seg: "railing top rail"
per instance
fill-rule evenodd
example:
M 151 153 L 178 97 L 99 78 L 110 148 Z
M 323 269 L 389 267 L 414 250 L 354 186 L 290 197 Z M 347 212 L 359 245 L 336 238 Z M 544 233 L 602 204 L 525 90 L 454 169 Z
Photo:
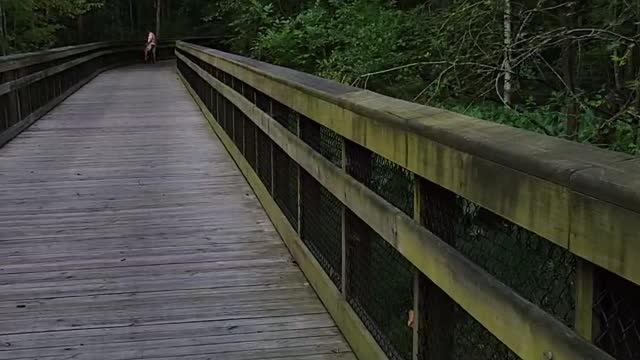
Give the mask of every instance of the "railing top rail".
M 438 108 L 434 108 L 373 93 L 382 103 L 374 101 L 359 102 L 372 92 L 315 76 L 295 70 L 237 55 L 180 41 L 182 45 L 231 61 L 251 71 L 258 72 L 272 79 L 332 102 L 353 111 L 389 124 L 402 127 L 462 151 L 469 152 L 495 162 L 572 189 L 610 202 L 640 213 L 640 157 L 624 154 L 537 133 L 471 117 Z M 405 111 L 391 112 L 386 110 L 390 108 Z
M 628 254 L 640 251 L 640 246 L 635 239 L 640 228 L 640 158 L 515 128 L 393 98 L 342 84 L 287 68 L 184 42 L 178 42 L 178 47 L 214 65 L 221 65 L 250 84 L 273 92 L 272 96 L 349 139 L 366 147 L 415 173 L 476 202 L 586 259 L 640 284 L 640 265 L 627 260 Z
M 79 45 L 61 47 L 52 49 L 34 52 L 24 53 L 0 57 L 0 73 L 20 68 L 54 60 L 74 55 L 80 53 L 111 46 L 124 45 L 128 42 L 120 41 L 110 41 L 108 42 L 98 42 Z
M 391 246 L 401 255 L 517 355 L 526 359 L 539 359 L 549 354 L 560 359 L 612 359 L 607 354 L 570 330 L 556 318 L 499 280 L 443 239 L 436 236 L 421 218 L 422 202 L 430 202 L 429 198 L 421 195 L 422 179 L 415 179 L 413 215 L 402 210 L 365 183 L 374 174 L 367 174 L 364 182 L 348 168 L 356 163 L 374 162 L 371 157 L 358 155 L 360 150 L 354 151 L 353 140 L 362 141 L 357 134 L 364 130 L 365 144 L 375 149 L 380 143 L 393 143 L 394 135 L 390 127 L 382 127 L 381 135 L 368 129 L 361 129 L 354 119 L 360 115 L 317 101 L 318 96 L 334 96 L 317 89 L 328 81 L 259 62 L 250 73 L 244 65 L 255 61 L 212 50 L 194 51 L 194 46 L 178 43 L 178 58 L 180 72 L 190 91 L 227 148 L 249 180 L 265 186 L 253 187 L 260 198 L 286 198 L 283 189 L 278 196 L 278 181 L 291 183 L 290 177 L 274 181 L 277 167 L 272 161 L 280 162 L 281 169 L 292 161 L 314 179 L 339 202 Z M 269 200 L 263 202 L 285 242 L 294 243 L 300 227 L 305 228 L 303 199 L 313 198 L 300 195 L 307 191 L 299 171 L 297 177 L 298 218 L 295 220 L 295 205 L 269 205 Z M 341 167 L 324 156 L 304 139 L 305 128 L 312 120 L 344 133 L 350 142 L 328 146 L 342 149 Z M 350 243 L 371 243 L 368 235 L 348 236 L 347 226 L 355 232 L 351 216 L 342 215 L 342 265 L 341 284 L 352 284 L 348 263 L 356 257 L 370 257 L 367 245 L 349 254 Z M 257 134 L 265 134 L 273 152 L 276 147 L 290 158 L 272 155 L 268 178 L 262 178 L 260 167 L 260 142 Z M 303 79 L 298 82 L 281 86 L 273 81 L 275 71 Z M 303 83 L 320 84 L 307 92 L 315 92 L 313 96 L 301 96 L 291 87 L 301 87 Z M 262 133 L 253 132 L 252 145 L 247 151 L 247 120 Z M 359 95 L 362 91 L 340 85 L 328 84 L 344 91 L 341 96 Z M 274 214 L 274 208 L 284 209 L 293 206 L 286 214 Z M 369 116 L 361 116 L 366 125 L 378 120 Z M 289 127 L 287 119 L 296 118 L 297 126 Z M 254 151 L 258 159 L 252 164 L 248 158 Z M 343 294 L 348 300 L 351 290 L 343 286 Z M 343 125 L 357 130 L 351 133 L 339 126 Z M 377 137 L 375 144 L 369 144 L 370 136 Z M 257 73 L 271 69 L 269 78 L 263 73 Z M 246 116 L 236 117 L 237 111 L 241 111 Z M 318 269 L 310 268 L 309 273 L 313 275 Z M 414 309 L 421 307 L 414 299 Z M 473 162 L 460 165 L 473 167 Z M 318 203 L 312 200 L 310 206 L 315 207 Z M 377 173 L 393 169 L 386 167 Z M 340 123 L 326 121 L 327 117 Z M 400 161 L 392 154 L 393 162 Z M 221 105 L 220 96 L 226 99 Z M 347 326 L 348 333 L 355 332 Z M 412 166 L 405 158 L 405 165 Z M 445 210 L 444 216 L 452 216 Z M 237 132 L 239 123 L 242 131 Z
M 70 56 L 77 54 L 94 50 L 106 47 L 121 46 L 129 46 L 142 43 L 128 40 L 116 40 L 114 41 L 95 42 L 85 44 L 66 46 L 40 51 L 16 54 L 0 57 L 0 73 L 17 69 L 22 67 L 34 65 Z M 174 44 L 181 39 L 187 41 L 210 40 L 222 39 L 226 36 L 192 36 L 194 37 L 160 39 L 159 45 L 162 46 L 169 44 Z

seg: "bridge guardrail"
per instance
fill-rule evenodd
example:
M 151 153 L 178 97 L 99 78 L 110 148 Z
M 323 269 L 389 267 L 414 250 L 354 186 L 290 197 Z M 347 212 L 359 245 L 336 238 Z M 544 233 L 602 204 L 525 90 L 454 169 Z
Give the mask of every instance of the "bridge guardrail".
M 74 46 L 70 46 L 37 52 L 0 57 L 0 148 L 39 118 L 102 71 L 117 66 L 142 60 L 142 46 L 140 42 L 124 41 L 111 41 Z M 159 59 L 173 58 L 176 40 L 160 40 L 157 51 Z M 204 43 L 220 41 L 220 37 L 194 37 L 187 40 Z
M 640 212 L 640 162 L 638 158 L 544 136 L 384 96 L 251 59 L 179 41 L 177 46 L 178 68 L 199 105 L 253 187 L 275 225 L 314 287 L 361 358 L 424 359 L 464 358 L 469 359 L 581 359 L 612 358 L 601 350 L 621 359 L 632 358 L 637 350 L 638 313 L 632 308 L 640 293 L 640 265 L 630 259 L 639 252 Z
M 128 62 L 140 52 L 140 47 L 133 47 L 129 42 L 105 42 L 84 45 L 67 47 L 39 52 L 9 56 L 0 58 L 0 147 L 6 143 L 79 88 L 101 72 L 109 68 Z

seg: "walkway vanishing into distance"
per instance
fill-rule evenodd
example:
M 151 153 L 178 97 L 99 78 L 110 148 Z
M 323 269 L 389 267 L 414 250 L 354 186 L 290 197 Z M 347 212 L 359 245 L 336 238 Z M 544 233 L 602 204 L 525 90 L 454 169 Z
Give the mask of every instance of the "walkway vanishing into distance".
M 0 359 L 299 359 L 303 360 L 355 359 L 338 329 L 286 249 L 252 191 L 176 75 L 172 62 L 154 67 L 135 66 L 104 72 L 0 150 L 0 329 Z

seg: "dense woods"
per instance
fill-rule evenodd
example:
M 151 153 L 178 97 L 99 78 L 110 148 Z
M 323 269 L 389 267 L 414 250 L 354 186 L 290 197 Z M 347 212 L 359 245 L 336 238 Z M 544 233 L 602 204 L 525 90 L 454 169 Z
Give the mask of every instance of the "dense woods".
M 280 0 L 0 0 L 1 45 L 3 53 L 18 52 L 66 44 L 107 39 L 144 39 L 145 29 L 157 29 L 161 39 L 192 35 L 227 34 L 232 51 L 398 97 L 540 132 L 630 153 L 640 153 L 640 0 L 601 0 L 579 1 L 539 0 Z

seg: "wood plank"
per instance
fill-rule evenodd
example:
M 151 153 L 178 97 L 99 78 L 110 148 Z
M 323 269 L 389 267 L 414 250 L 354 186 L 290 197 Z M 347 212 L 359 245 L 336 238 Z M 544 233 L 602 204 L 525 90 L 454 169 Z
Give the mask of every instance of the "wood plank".
M 172 63 L 155 66 L 135 66 L 104 72 L 0 150 L 0 358 L 5 359 L 209 359 L 287 359 L 320 360 L 355 359 L 347 343 L 291 257 L 244 178 L 175 75 Z

